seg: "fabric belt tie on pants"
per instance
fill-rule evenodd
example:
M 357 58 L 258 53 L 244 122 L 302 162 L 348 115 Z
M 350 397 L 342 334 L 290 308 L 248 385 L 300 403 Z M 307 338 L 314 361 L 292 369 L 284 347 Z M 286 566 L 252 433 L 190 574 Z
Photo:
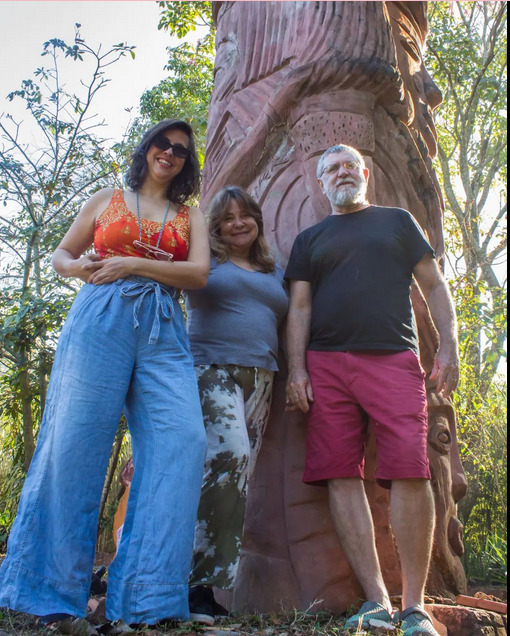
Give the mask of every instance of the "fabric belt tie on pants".
M 124 279 L 121 294 L 122 297 L 133 297 L 138 296 L 133 309 L 133 320 L 135 329 L 139 327 L 138 312 L 146 295 L 151 292 L 155 292 L 156 305 L 152 327 L 148 342 L 151 345 L 155 345 L 159 337 L 160 329 L 160 313 L 163 319 L 172 320 L 174 316 L 174 312 L 173 297 L 167 288 L 154 281 L 136 282 L 126 283 Z

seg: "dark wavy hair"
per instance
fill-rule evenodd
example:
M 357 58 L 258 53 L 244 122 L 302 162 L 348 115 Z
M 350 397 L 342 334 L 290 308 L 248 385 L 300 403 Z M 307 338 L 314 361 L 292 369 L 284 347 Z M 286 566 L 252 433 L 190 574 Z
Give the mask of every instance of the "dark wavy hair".
M 262 210 L 253 198 L 244 190 L 237 186 L 228 186 L 220 190 L 213 198 L 206 213 L 209 226 L 211 253 L 220 263 L 226 262 L 230 255 L 229 248 L 222 239 L 221 232 L 221 224 L 227 212 L 232 201 L 236 201 L 241 209 L 255 219 L 258 229 L 258 236 L 252 245 L 249 256 L 251 264 L 264 273 L 275 272 L 275 261 L 271 254 L 266 240 L 264 236 L 264 230 Z
M 147 175 L 147 166 L 146 155 L 155 138 L 168 130 L 177 129 L 186 133 L 189 139 L 189 146 L 190 154 L 186 159 L 182 170 L 172 181 L 167 190 L 167 198 L 174 203 L 181 204 L 191 197 L 199 194 L 200 188 L 200 168 L 195 146 L 193 131 L 190 125 L 186 121 L 175 119 L 165 119 L 154 126 L 147 131 L 133 153 L 130 167 L 125 177 L 126 185 L 134 191 L 138 190 L 143 184 Z

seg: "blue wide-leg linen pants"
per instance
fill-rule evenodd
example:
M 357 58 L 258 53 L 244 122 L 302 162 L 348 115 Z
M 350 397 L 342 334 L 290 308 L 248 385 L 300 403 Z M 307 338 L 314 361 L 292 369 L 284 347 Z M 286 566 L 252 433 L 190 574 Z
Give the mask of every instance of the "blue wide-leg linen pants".
M 0 606 L 36 615 L 63 613 L 85 617 L 94 560 L 99 504 L 112 445 L 123 408 L 131 431 L 135 470 L 121 544 L 108 573 L 107 617 L 111 620 L 122 619 L 128 623 L 153 623 L 164 618 L 188 619 L 188 583 L 192 554 L 195 523 L 202 481 L 206 441 L 196 379 L 182 314 L 174 289 L 144 278 L 132 277 L 101 286 L 86 284 L 78 294 L 59 339 L 37 448 L 25 483 L 17 515 L 9 540 L 7 556 L 0 570 Z

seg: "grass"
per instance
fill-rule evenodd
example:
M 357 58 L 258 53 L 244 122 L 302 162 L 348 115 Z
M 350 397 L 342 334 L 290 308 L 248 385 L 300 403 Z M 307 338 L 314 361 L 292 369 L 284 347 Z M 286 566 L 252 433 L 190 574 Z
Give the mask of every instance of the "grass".
M 212 628 L 201 626 L 195 623 L 183 623 L 176 627 L 161 628 L 155 629 L 151 628 L 141 629 L 133 633 L 148 636 L 170 635 L 175 636 L 218 636 L 222 635 L 241 636 L 343 636 L 349 634 L 355 636 L 353 632 L 345 632 L 344 627 L 344 619 L 337 618 L 326 612 L 312 613 L 293 611 L 282 614 L 243 616 L 238 616 L 231 619 L 224 619 Z M 0 635 L 4 636 L 2 629 L 10 636 L 44 636 L 57 633 L 46 629 L 38 628 L 33 617 L 13 612 L 0 612 Z M 385 634 L 378 629 L 367 633 L 376 636 Z M 399 630 L 392 632 L 393 636 L 399 636 Z M 368 632 L 359 631 L 358 636 Z

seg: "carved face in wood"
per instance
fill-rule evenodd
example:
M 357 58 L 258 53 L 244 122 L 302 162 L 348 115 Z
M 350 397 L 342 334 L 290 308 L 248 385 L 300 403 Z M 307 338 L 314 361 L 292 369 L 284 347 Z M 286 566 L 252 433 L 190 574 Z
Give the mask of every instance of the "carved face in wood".
M 387 4 L 394 34 L 399 70 L 403 79 L 403 103 L 405 108 L 399 112 L 401 119 L 425 145 L 430 157 L 435 158 L 437 151 L 437 136 L 432 114 L 442 101 L 442 94 L 425 67 L 422 54 L 427 26 L 423 7 L 423 3 L 415 3 L 416 7 L 404 2 L 391 2 Z

